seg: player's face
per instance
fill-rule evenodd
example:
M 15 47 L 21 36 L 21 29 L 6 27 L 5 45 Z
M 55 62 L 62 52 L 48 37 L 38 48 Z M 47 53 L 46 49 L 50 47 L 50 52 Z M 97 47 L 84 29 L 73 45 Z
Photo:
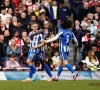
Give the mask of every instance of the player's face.
M 38 25 L 37 24 L 33 24 L 32 27 L 32 29 L 35 33 L 38 29 Z

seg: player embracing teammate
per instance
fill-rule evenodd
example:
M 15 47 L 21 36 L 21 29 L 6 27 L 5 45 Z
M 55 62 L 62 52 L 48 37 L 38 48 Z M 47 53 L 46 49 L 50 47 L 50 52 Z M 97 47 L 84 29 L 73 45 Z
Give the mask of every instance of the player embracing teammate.
M 32 46 L 30 43 L 30 48 L 31 46 L 30 50 L 34 51 L 32 50 L 36 51 L 34 52 L 29 51 L 30 53 L 28 57 L 28 58 L 27 62 L 30 67 L 30 71 L 33 71 L 32 72 L 30 77 L 30 72 L 29 73 L 29 78 L 28 78 L 23 81 L 30 81 L 32 79 L 32 75 L 35 74 L 36 71 L 34 65 L 33 66 L 32 61 L 36 60 L 35 56 L 36 58 L 41 52 L 44 56 L 44 51 L 40 50 L 40 47 L 44 48 L 42 47 L 46 44 L 44 43 L 48 43 L 51 42 L 57 39 L 59 39 L 60 46 L 59 46 L 60 48 L 59 53 L 60 55 L 59 66 L 57 74 L 58 75 L 54 78 L 51 73 L 49 68 L 45 62 L 44 59 L 45 61 L 45 57 L 43 60 L 43 64 L 45 69 L 47 73 L 50 77 L 51 78 L 47 81 L 56 81 L 58 80 L 61 73 L 63 69 L 63 65 L 67 67 L 65 68 L 68 68 L 69 72 L 70 70 L 73 75 L 73 81 L 75 81 L 78 75 L 79 74 L 75 74 L 73 69 L 71 65 L 68 63 L 68 59 L 69 51 L 70 51 L 69 49 L 69 45 L 71 38 L 73 41 L 75 46 L 78 46 L 78 44 L 77 40 L 71 30 L 68 29 L 71 28 L 72 24 L 73 23 L 69 20 L 66 20 L 62 22 L 61 25 L 62 29 L 59 30 L 58 34 L 56 34 L 56 36 L 48 40 L 45 40 L 40 36 L 43 35 L 43 32 L 39 33 L 41 32 L 38 31 L 34 33 L 33 32 L 33 37 Z M 40 41 L 34 40 L 34 39 L 38 37 L 39 39 L 39 35 L 41 39 L 40 40 L 38 39 Z M 31 64 L 28 63 L 28 61 L 31 61 Z M 33 42 L 35 43 L 37 44 L 33 44 Z M 32 34 L 31 35 L 32 37 Z

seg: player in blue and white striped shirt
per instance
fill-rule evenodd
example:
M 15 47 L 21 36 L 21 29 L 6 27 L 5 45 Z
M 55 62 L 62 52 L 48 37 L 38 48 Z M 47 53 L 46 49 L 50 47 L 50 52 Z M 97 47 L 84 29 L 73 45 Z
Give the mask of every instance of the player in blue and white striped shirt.
M 39 55 L 40 56 L 41 53 L 41 59 L 44 59 L 44 47 L 42 46 L 39 48 L 35 49 L 32 47 L 38 46 L 38 45 L 41 41 L 43 37 L 43 36 L 42 32 L 41 34 L 37 34 L 33 36 L 34 33 L 38 32 L 38 24 L 37 23 L 33 23 L 31 26 L 31 27 L 33 31 L 31 33 L 30 31 L 29 38 L 31 38 L 30 46 L 29 51 L 27 62 L 27 63 L 29 66 L 30 67 L 29 76 L 27 79 L 23 80 L 24 82 L 31 81 L 32 77 L 33 76 L 34 76 L 33 78 L 36 79 L 34 77 L 37 76 L 36 74 L 35 76 L 36 70 L 36 69 L 33 62 L 36 60 L 40 59 Z M 53 77 L 49 68 L 47 64 L 45 63 L 44 62 L 44 67 L 48 75 L 52 78 Z
M 58 34 L 54 37 L 51 39 L 46 41 L 47 43 L 50 42 L 55 41 L 53 40 L 59 39 L 60 47 L 59 51 L 60 53 L 60 58 L 59 63 L 60 65 L 58 69 L 57 78 L 59 77 L 61 73 L 63 68 L 62 63 L 69 69 L 67 70 L 70 70 L 73 75 L 73 81 L 75 81 L 77 76 L 79 75 L 77 74 L 75 74 L 73 68 L 72 67 L 68 62 L 68 57 L 70 50 L 69 49 L 69 45 L 71 38 L 73 40 L 76 46 L 78 46 L 78 43 L 76 38 L 70 29 L 69 31 L 68 28 L 70 28 L 72 24 L 70 20 L 66 20 L 62 23 L 61 24 L 62 29 L 60 29 Z

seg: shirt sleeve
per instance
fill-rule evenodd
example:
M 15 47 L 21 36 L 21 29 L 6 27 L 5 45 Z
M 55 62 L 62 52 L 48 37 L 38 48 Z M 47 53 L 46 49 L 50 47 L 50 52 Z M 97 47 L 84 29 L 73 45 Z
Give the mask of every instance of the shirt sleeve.
M 54 37 L 48 40 L 47 39 L 47 43 L 57 40 L 59 37 L 59 36 L 63 35 L 62 34 L 61 30 L 59 33 L 58 31 L 58 34 Z

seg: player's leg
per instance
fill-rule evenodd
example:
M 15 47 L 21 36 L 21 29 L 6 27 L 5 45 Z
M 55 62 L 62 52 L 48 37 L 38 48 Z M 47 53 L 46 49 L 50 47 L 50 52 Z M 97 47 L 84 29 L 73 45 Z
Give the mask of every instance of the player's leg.
M 69 52 L 67 52 L 65 53 L 64 51 L 63 56 L 64 56 L 63 59 L 64 60 L 63 63 L 70 72 L 71 70 L 71 72 L 73 75 L 73 81 L 75 81 L 78 75 L 74 73 L 74 69 L 72 67 L 68 62 L 68 58 Z
M 60 75 L 63 70 L 63 65 L 62 58 L 63 56 L 61 51 L 60 53 L 60 59 L 58 63 L 59 68 L 58 66 L 57 77 L 56 75 L 57 79 L 58 79 Z
M 48 81 L 49 81 L 53 80 L 53 76 L 48 65 L 46 63 L 45 58 L 46 60 L 44 52 L 39 53 L 41 54 L 40 57 L 41 62 L 44 67 L 46 72 L 50 78 Z
M 62 60 L 59 60 L 58 65 L 57 77 L 58 78 L 63 70 Z
M 31 80 L 33 74 L 35 74 L 36 70 L 36 69 L 33 62 L 34 61 L 36 57 L 35 53 L 31 52 L 32 53 L 29 53 L 27 61 L 27 65 L 28 64 L 30 68 L 29 75 L 27 79 L 26 79 L 22 81 L 27 82 Z

